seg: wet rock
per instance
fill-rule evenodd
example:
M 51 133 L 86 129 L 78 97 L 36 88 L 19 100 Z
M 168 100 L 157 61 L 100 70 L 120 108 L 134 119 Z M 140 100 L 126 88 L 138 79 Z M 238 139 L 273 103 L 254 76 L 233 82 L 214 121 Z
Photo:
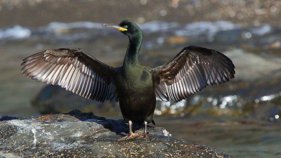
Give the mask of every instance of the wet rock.
M 0 116 L 0 121 L 10 120 L 17 119 L 17 117 L 11 116 Z
M 9 125 L 5 124 L 1 124 L 0 127 L 0 140 L 4 141 L 4 139 L 7 139 L 17 132 L 17 130 L 16 126 Z
M 44 115 L 36 118 L 26 119 L 17 119 L 0 122 L 0 157 L 31 157 L 29 156 L 38 157 L 229 157 L 229 156 L 216 152 L 215 150 L 203 145 L 199 145 L 188 143 L 170 136 L 170 134 L 164 128 L 158 127 L 149 127 L 150 135 L 146 138 L 137 138 L 133 140 L 118 140 L 122 137 L 121 132 L 127 132 L 127 125 L 122 121 L 105 119 L 97 117 L 90 113 L 85 114 L 75 111 L 70 114 L 56 114 Z M 138 124 L 135 128 L 136 133 L 140 133 L 144 130 Z
M 75 109 L 85 112 L 94 112 L 106 117 L 107 116 L 119 116 L 119 106 L 115 103 L 104 103 L 98 102 L 88 99 L 86 99 L 82 97 L 64 89 L 58 86 L 48 85 L 44 86 L 31 102 L 31 103 L 34 109 L 35 108 L 39 113 L 43 114 L 58 113 L 67 113 Z
M 268 76 L 274 77 L 277 75 L 281 76 L 281 58 L 275 57 L 275 58 L 267 56 L 267 57 L 264 56 L 251 53 L 244 50 L 238 49 L 232 49 L 234 50 L 227 51 L 226 54 L 233 62 L 236 68 L 236 71 L 235 78 L 241 80 L 252 80 Z
M 81 106 L 85 105 L 94 104 L 94 102 L 88 99 L 83 98 L 68 91 L 66 91 L 62 88 L 58 86 L 48 85 L 44 87 L 40 90 L 40 91 L 35 97 L 32 101 L 32 104 L 40 113 L 45 114 L 51 113 L 66 112 L 68 112 L 63 110 L 68 107 L 71 108 L 71 105 L 75 106 L 78 108 Z M 57 107 L 60 107 L 60 110 L 57 109 Z

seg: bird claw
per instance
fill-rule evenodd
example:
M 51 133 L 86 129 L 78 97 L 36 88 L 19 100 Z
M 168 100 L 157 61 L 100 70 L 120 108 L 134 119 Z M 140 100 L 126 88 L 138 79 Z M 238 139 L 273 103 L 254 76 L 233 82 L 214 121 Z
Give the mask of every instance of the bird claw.
M 139 138 L 148 138 L 148 133 L 131 133 L 119 139 L 118 140 L 118 141 L 131 140 Z
M 149 137 L 149 133 L 147 132 L 145 133 L 143 133 L 141 134 L 142 138 L 148 138 Z
M 128 123 L 129 125 L 129 134 L 127 135 L 123 133 L 120 134 L 124 135 L 125 135 L 125 136 L 119 139 L 118 140 L 118 141 L 129 140 L 135 139 L 138 138 L 148 138 L 149 133 L 147 131 L 147 121 L 144 121 L 144 126 L 145 124 L 144 131 L 143 133 L 134 133 L 132 129 L 132 126 L 133 124 L 131 120 L 130 119 Z

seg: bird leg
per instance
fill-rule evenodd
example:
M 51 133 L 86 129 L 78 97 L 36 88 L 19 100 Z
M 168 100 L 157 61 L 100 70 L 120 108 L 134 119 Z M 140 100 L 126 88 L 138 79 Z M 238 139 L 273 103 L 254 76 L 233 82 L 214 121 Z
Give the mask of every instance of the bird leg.
M 118 140 L 128 140 L 138 138 L 146 138 L 148 134 L 147 129 L 147 123 L 148 122 L 144 121 L 145 128 L 144 126 L 144 133 L 140 134 L 141 133 L 134 133 L 133 130 L 133 124 L 131 120 L 128 121 L 129 129 L 129 133 L 128 135 L 123 137 L 120 139 Z
M 131 128 L 133 128 L 133 124 L 131 120 L 130 119 L 128 125 L 129 123 L 129 136 L 134 135 L 133 129 Z
M 147 121 L 144 121 L 144 126 L 145 124 L 144 129 L 144 134 L 147 134 L 147 123 L 148 125 Z
M 144 130 L 143 137 L 146 138 L 147 137 L 149 133 L 148 134 L 147 128 L 148 122 L 146 121 L 144 121 Z
M 124 140 L 128 140 L 136 138 L 140 136 L 139 134 L 133 132 L 133 124 L 131 120 L 128 121 L 129 129 L 129 134 L 119 139 L 119 141 Z

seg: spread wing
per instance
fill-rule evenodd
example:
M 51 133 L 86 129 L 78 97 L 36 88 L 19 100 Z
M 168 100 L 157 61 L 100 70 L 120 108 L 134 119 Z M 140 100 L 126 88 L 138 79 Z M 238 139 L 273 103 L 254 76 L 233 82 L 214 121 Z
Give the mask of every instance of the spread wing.
M 57 85 L 61 86 L 67 90 L 86 98 L 91 99 L 98 101 L 104 101 L 106 100 L 117 101 L 118 99 L 115 86 L 112 77 L 115 69 L 99 61 L 88 56 L 79 50 L 74 49 L 60 48 L 61 49 L 47 50 L 43 51 L 30 56 L 24 59 L 21 65 L 23 74 L 33 79 L 36 79 L 44 82 L 48 84 Z
M 193 46 L 189 46 L 184 48 L 177 56 L 165 65 L 160 66 L 152 69 L 152 73 L 154 78 L 155 89 L 155 93 L 158 99 L 165 101 L 179 101 L 201 90 L 208 85 L 212 85 L 226 82 L 233 78 L 235 73 L 235 67 L 230 59 L 221 53 L 214 50 L 200 47 Z

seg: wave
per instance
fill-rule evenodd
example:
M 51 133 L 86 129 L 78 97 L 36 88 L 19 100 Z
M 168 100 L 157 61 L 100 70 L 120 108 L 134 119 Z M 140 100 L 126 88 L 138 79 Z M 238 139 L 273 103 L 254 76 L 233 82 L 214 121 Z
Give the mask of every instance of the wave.
M 0 28 L 0 40 L 25 40 L 34 36 L 41 38 L 47 38 L 51 40 L 65 40 L 69 41 L 74 40 L 86 40 L 90 38 L 94 38 L 93 35 L 105 35 L 114 32 L 110 29 L 104 29 L 103 23 L 100 23 L 88 21 L 79 21 L 77 22 L 66 23 L 62 22 L 52 22 L 44 26 L 39 27 L 35 28 L 16 25 L 11 27 L 5 28 Z M 207 21 L 195 22 L 187 24 L 181 24 L 174 22 L 155 21 L 151 21 L 140 25 L 146 35 L 158 34 L 162 35 L 164 34 L 176 36 L 199 37 L 204 37 L 208 41 L 213 41 L 216 36 L 219 32 L 243 29 L 240 25 L 229 21 L 213 21 L 215 22 Z M 252 35 L 262 36 L 271 33 L 273 30 L 270 25 L 260 25 L 262 26 L 248 28 L 246 32 L 247 37 L 252 37 Z
M 240 28 L 240 26 L 231 22 L 227 21 L 218 21 L 214 22 L 205 21 L 201 22 L 196 22 L 189 24 L 186 25 L 183 29 L 176 31 L 176 35 L 181 36 L 197 36 L 204 35 L 209 39 L 207 40 L 211 41 L 215 38 L 214 37 L 218 32 L 223 31 L 232 30 Z
M 15 40 L 21 39 L 25 39 L 30 37 L 32 33 L 33 32 L 29 29 L 28 28 L 17 25 L 14 26 L 10 28 L 8 28 L 0 29 L 0 39 L 17 39 Z

